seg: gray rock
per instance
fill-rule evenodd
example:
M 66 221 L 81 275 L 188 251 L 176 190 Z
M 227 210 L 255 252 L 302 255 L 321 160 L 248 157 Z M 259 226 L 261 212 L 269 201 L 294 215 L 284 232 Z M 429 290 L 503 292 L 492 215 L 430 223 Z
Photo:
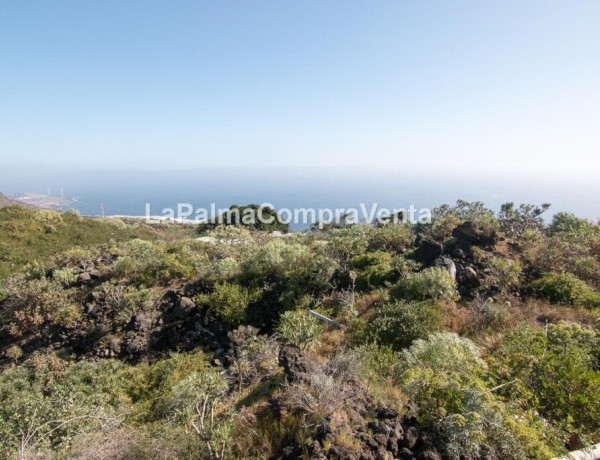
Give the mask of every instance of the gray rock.
M 418 247 L 415 251 L 413 256 L 416 261 L 420 262 L 425 265 L 430 265 L 438 258 L 443 254 L 443 244 L 423 238 L 419 235 L 417 239 L 416 243 Z
M 134 354 L 140 351 L 141 348 L 139 344 L 135 342 L 128 342 L 126 346 L 126 352 L 129 354 Z
M 78 281 L 83 284 L 87 283 L 91 281 L 91 278 L 90 273 L 86 272 L 82 272 L 78 277 Z
M 409 449 L 413 449 L 417 442 L 418 438 L 418 432 L 416 428 L 414 427 L 409 427 L 406 431 L 404 435 L 404 438 L 402 443 L 403 447 L 405 447 Z
M 302 382 L 309 383 L 311 378 L 311 374 L 316 373 L 320 366 L 315 360 L 303 355 L 299 349 L 290 346 L 286 346 L 281 349 L 278 357 L 279 365 L 283 367 L 285 373 L 289 381 L 296 382 Z
M 114 352 L 117 353 L 120 351 L 121 345 L 121 341 L 117 338 L 110 338 L 107 344 L 109 349 Z
M 173 312 L 174 316 L 178 319 L 183 319 L 190 315 L 195 308 L 195 304 L 193 300 L 187 297 L 182 297 L 178 304 L 174 308 Z
M 99 271 L 94 269 L 89 271 L 89 274 L 92 279 L 96 279 L 100 278 L 101 274 Z
M 450 258 L 446 257 L 440 257 L 434 261 L 434 265 L 438 267 L 442 267 L 446 269 L 452 277 L 454 279 L 456 279 L 457 269 L 455 264 Z
M 142 314 L 136 314 L 133 319 L 134 324 L 134 328 L 139 331 L 146 331 L 151 328 L 152 321 L 144 315 Z
M 377 411 L 377 417 L 380 419 L 394 419 L 398 416 L 398 412 L 392 408 L 388 408 L 384 407 L 385 408 L 379 408 Z

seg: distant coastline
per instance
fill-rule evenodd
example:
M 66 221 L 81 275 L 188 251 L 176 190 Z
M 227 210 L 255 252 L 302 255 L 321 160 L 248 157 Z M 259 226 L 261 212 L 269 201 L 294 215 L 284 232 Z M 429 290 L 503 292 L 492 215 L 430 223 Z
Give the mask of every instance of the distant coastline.
M 54 196 L 49 194 L 45 194 L 28 192 L 18 193 L 8 194 L 9 198 L 22 204 L 25 204 L 40 208 L 49 209 L 57 208 L 75 203 L 79 201 L 77 197 L 59 196 Z

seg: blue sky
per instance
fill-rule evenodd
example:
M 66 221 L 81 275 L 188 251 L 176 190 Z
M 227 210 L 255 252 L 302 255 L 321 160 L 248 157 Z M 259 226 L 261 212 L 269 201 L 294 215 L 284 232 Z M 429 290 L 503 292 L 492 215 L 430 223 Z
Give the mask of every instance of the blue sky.
M 122 1 L 27 1 L 7 0 L 0 2 L 0 167 L 9 168 L 134 169 L 255 168 L 372 170 L 488 174 L 541 171 L 547 174 L 597 174 L 600 170 L 600 4 L 596 1 L 279 1 Z

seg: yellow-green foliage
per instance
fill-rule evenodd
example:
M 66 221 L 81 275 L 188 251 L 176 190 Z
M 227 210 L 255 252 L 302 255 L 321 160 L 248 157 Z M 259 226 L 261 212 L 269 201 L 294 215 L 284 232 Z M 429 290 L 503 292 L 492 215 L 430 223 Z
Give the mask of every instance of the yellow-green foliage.
M 400 350 L 411 345 L 414 340 L 427 338 L 428 335 L 438 330 L 440 326 L 441 313 L 439 308 L 434 302 L 398 301 L 375 309 L 369 321 L 364 333 L 366 341 L 389 346 L 396 350 Z
M 238 284 L 233 284 L 225 282 L 221 282 L 214 285 L 214 290 L 209 294 L 200 294 L 196 296 L 195 300 L 198 307 L 207 307 L 210 312 L 223 321 L 230 327 L 235 327 L 247 321 L 248 313 L 248 306 L 259 299 L 262 292 L 258 289 L 252 289 L 244 287 Z
M 469 340 L 450 333 L 439 333 L 431 336 L 426 340 L 418 340 L 408 349 L 401 353 L 402 388 L 418 405 L 420 423 L 435 430 L 442 441 L 445 452 L 450 458 L 468 457 L 479 458 L 542 458 L 548 448 L 536 452 L 537 445 L 524 445 L 522 441 L 527 437 L 524 433 L 527 428 L 514 420 L 512 415 L 500 401 L 496 400 L 481 378 L 486 370 L 486 366 L 476 345 Z M 541 439 L 541 431 L 535 434 Z
M 52 254 L 77 246 L 88 246 L 115 241 L 125 241 L 137 237 L 152 240 L 157 238 L 157 231 L 145 224 L 136 227 L 118 228 L 104 220 L 96 219 L 82 218 L 72 213 L 59 213 L 55 211 L 29 209 L 18 206 L 9 206 L 0 209 L 0 278 L 4 277 L 18 269 L 33 261 L 46 258 Z
M 501 289 L 505 294 L 510 288 L 518 286 L 520 273 L 521 273 L 521 267 L 518 261 L 507 260 L 495 257 L 490 261 L 494 271 L 494 274 Z
M 282 314 L 277 329 L 277 333 L 283 342 L 299 347 L 305 350 L 316 348 L 319 344 L 319 338 L 322 333 L 322 326 L 318 319 L 317 319 L 304 310 L 299 310 L 295 311 L 289 311 Z
M 59 283 L 43 277 L 41 278 L 27 279 L 24 275 L 10 279 L 7 285 L 7 291 L 4 311 L 2 313 L 2 321 L 7 324 L 12 335 L 18 336 L 36 330 L 43 326 L 68 326 L 73 322 L 79 319 L 81 312 L 80 306 L 71 300 L 70 292 Z
M 194 262 L 194 253 L 187 244 L 175 243 L 167 243 L 160 241 L 152 242 L 139 239 L 135 239 L 121 245 L 117 249 L 120 255 L 114 265 L 117 274 L 130 279 L 134 282 L 143 284 L 164 283 L 176 277 L 193 277 L 196 273 Z
M 418 300 L 428 300 L 451 301 L 458 300 L 459 296 L 456 287 L 456 283 L 447 270 L 441 267 L 433 267 L 414 273 L 409 273 L 400 279 L 397 284 L 392 287 L 389 294 L 395 299 Z
M 489 360 L 495 382 L 503 383 L 516 380 L 514 384 L 508 385 L 499 390 L 498 394 L 504 397 L 512 405 L 540 415 L 563 433 L 555 433 L 553 439 L 558 439 L 576 434 L 587 442 L 594 442 L 600 432 L 600 407 L 597 403 L 597 396 L 600 392 L 600 372 L 598 368 L 598 354 L 600 337 L 597 330 L 573 324 L 560 323 L 548 325 L 548 332 L 530 325 L 524 324 L 508 331 L 504 342 Z
M 600 294 L 594 290 L 584 282 L 571 273 L 546 273 L 540 278 L 531 283 L 533 288 L 553 302 L 592 307 L 600 306 Z

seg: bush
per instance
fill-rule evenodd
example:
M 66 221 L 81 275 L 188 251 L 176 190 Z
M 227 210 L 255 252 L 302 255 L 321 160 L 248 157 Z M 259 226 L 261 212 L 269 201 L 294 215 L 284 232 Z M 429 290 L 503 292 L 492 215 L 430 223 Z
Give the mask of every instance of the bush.
M 431 267 L 420 272 L 410 273 L 400 279 L 398 283 L 391 288 L 390 293 L 391 297 L 395 299 L 418 300 L 426 300 L 453 301 L 458 300 L 459 296 L 456 287 L 456 282 L 446 269 L 439 267 Z
M 531 284 L 533 288 L 553 302 L 592 307 L 600 305 L 600 296 L 593 289 L 574 275 L 570 273 L 546 273 L 540 278 L 536 280 Z
M 578 436 L 584 444 L 594 442 L 600 432 L 600 407 L 597 403 L 597 396 L 600 392 L 600 373 L 597 369 L 597 358 L 594 353 L 600 338 L 595 330 L 574 324 L 559 323 L 548 325 L 547 335 L 544 330 L 527 324 L 523 324 L 508 332 L 504 342 L 496 351 L 490 360 L 491 374 L 494 378 L 494 383 L 501 383 L 516 380 L 514 384 L 503 387 L 497 392 L 516 407 L 520 407 L 539 414 L 552 423 L 554 431 L 559 430 L 556 437 L 566 439 Z
M 113 361 L 105 361 L 98 363 L 81 362 L 74 364 L 62 360 L 53 355 L 35 355 L 22 365 L 12 367 L 4 371 L 0 376 L 0 457 L 5 458 L 50 458 L 44 455 L 52 449 L 59 449 L 69 445 L 75 435 L 119 423 L 115 416 L 120 412 L 123 401 L 120 397 L 122 382 L 121 365 Z
M 492 298 L 483 299 L 479 297 L 476 297 L 472 304 L 471 304 L 476 314 L 475 320 L 467 325 L 467 330 L 472 331 L 494 329 L 498 330 L 507 326 L 510 322 L 511 318 L 510 303 L 495 303 Z
M 283 313 L 280 317 L 279 323 L 277 328 L 277 332 L 279 336 L 284 343 L 294 345 L 304 350 L 315 349 L 319 344 L 319 338 L 322 332 L 322 326 L 318 319 L 307 313 L 309 312 L 302 310 L 290 311 Z
M 414 241 L 414 237 L 410 225 L 404 224 L 390 224 L 377 227 L 368 235 L 368 250 L 373 251 L 386 251 L 394 253 L 408 249 Z
M 351 260 L 351 268 L 359 270 L 359 274 L 356 279 L 355 286 L 357 290 L 366 290 L 384 286 L 386 282 L 392 280 L 394 276 L 391 263 L 392 256 L 390 253 L 378 251 L 379 252 L 368 253 L 356 256 Z
M 550 226 L 550 232 L 553 234 L 570 234 L 576 236 L 588 236 L 595 231 L 597 227 L 585 219 L 578 217 L 572 213 L 560 212 L 553 216 L 552 222 Z
M 135 239 L 123 244 L 119 249 L 121 253 L 114 265 L 117 274 L 129 278 L 136 283 L 151 284 L 159 282 L 166 282 L 174 278 L 189 278 L 195 274 L 194 259 L 194 254 L 187 245 L 179 243 L 168 245 L 161 242 L 151 242 L 139 239 Z
M 237 284 L 223 282 L 214 284 L 214 290 L 209 294 L 199 294 L 195 299 L 198 306 L 204 306 L 218 318 L 222 320 L 230 327 L 235 327 L 247 321 L 248 317 L 248 306 L 259 299 L 261 295 L 261 291 L 257 289 L 249 289 Z
M 81 317 L 81 307 L 72 301 L 68 292 L 61 285 L 46 278 L 28 280 L 21 276 L 8 281 L 7 297 L 2 319 L 11 325 L 9 329 L 12 335 L 19 336 L 39 329 L 44 326 L 59 326 L 66 327 Z
M 434 430 L 442 444 L 446 454 L 451 458 L 525 458 L 525 453 L 513 433 L 511 418 L 502 404 L 494 399 L 493 395 L 483 384 L 479 377 L 484 373 L 485 365 L 475 344 L 452 333 L 438 333 L 431 336 L 426 340 L 418 340 L 408 349 L 401 352 L 402 388 L 418 406 L 418 418 L 421 424 Z
M 277 294 L 281 303 L 286 307 L 291 308 L 295 307 L 299 299 L 307 295 L 320 295 L 330 288 L 329 281 L 335 269 L 335 262 L 318 251 L 312 251 L 310 246 L 295 241 L 287 242 L 280 238 L 271 240 L 257 251 L 252 254 L 244 264 L 242 277 L 248 284 L 263 288 L 266 286 L 268 290 Z
M 541 237 L 537 240 L 528 244 L 526 255 L 529 262 L 536 271 L 543 272 L 567 272 L 571 273 L 595 288 L 600 290 L 600 254 L 599 249 L 600 239 L 596 231 L 590 234 L 583 232 L 570 233 L 556 230 L 550 237 Z
M 435 208 L 432 213 L 432 222 L 428 224 L 417 224 L 417 232 L 424 234 L 427 237 L 442 242 L 452 237 L 453 230 L 459 225 L 466 221 L 472 221 L 478 226 L 484 227 L 486 229 L 497 229 L 498 223 L 493 211 L 485 207 L 484 203 L 478 201 L 470 202 L 463 200 L 458 200 L 455 207 L 445 204 Z
M 77 280 L 78 276 L 72 268 L 65 268 L 61 269 L 56 269 L 52 271 L 52 278 L 57 282 L 63 284 L 63 286 L 68 287 L 75 283 Z
M 278 355 L 279 347 L 277 342 L 274 337 L 270 337 L 264 334 L 259 334 L 257 329 L 251 326 L 242 326 L 228 334 L 234 349 L 234 362 L 230 369 L 233 371 L 234 375 L 238 382 L 238 389 L 241 389 L 242 385 L 253 383 L 266 376 L 278 366 Z
M 441 315 L 439 308 L 435 303 L 427 302 L 416 302 L 398 301 L 376 309 L 369 321 L 366 331 L 366 339 L 382 345 L 389 346 L 396 350 L 400 350 L 411 345 L 414 340 L 427 338 L 429 334 L 439 330 Z
M 518 286 L 521 269 L 519 262 L 507 260 L 500 258 L 492 258 L 491 263 L 495 277 L 501 289 L 501 293 L 506 293 L 510 289 Z

